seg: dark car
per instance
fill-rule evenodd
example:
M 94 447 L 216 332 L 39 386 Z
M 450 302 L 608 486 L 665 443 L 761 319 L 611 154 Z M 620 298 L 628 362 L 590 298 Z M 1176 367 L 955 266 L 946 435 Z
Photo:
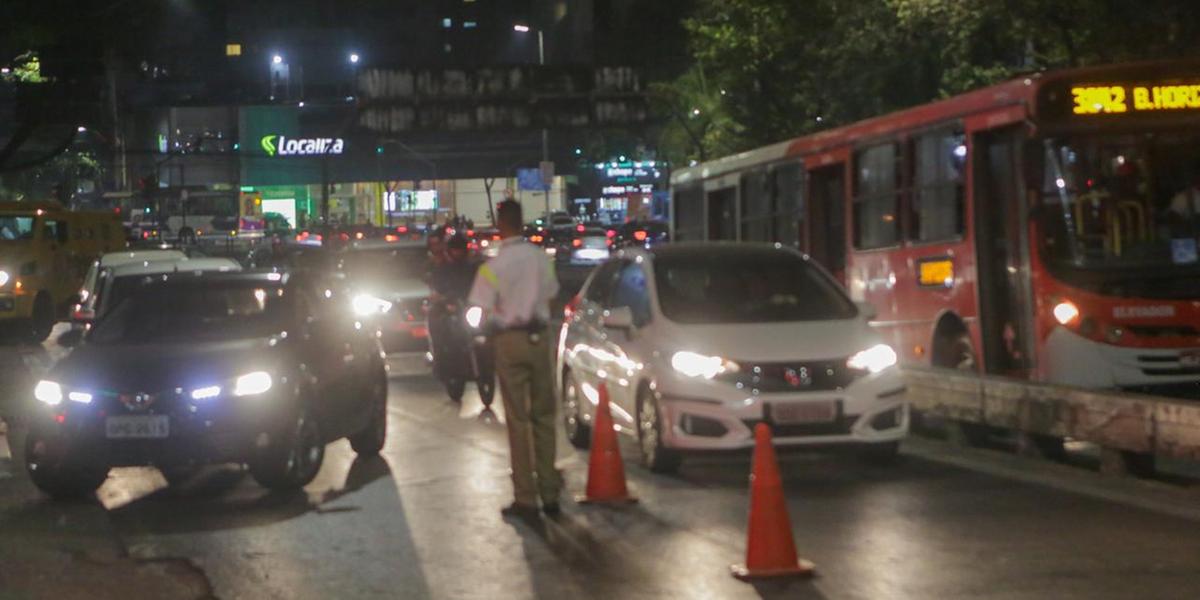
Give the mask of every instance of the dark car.
M 155 277 L 115 306 L 88 334 L 84 343 L 56 365 L 36 386 L 34 396 L 40 401 L 26 444 L 26 466 L 35 485 L 55 497 L 89 494 L 103 483 L 111 466 L 153 465 L 173 483 L 202 463 L 247 463 L 254 480 L 271 489 L 296 489 L 312 480 L 322 464 L 325 444 L 346 436 L 360 456 L 379 453 L 386 437 L 387 372 L 378 342 L 352 315 L 347 297 L 316 275 L 183 273 Z
M 427 282 L 429 262 L 425 243 L 418 241 L 382 242 L 378 241 L 364 241 L 353 244 L 338 254 L 338 271 L 351 295 L 352 308 L 362 322 L 377 329 L 384 348 L 388 352 L 423 351 L 427 345 L 426 309 L 430 292 Z
M 615 243 L 619 247 L 634 246 L 649 248 L 669 241 L 669 226 L 666 222 L 658 221 L 633 221 L 624 224 L 617 229 Z

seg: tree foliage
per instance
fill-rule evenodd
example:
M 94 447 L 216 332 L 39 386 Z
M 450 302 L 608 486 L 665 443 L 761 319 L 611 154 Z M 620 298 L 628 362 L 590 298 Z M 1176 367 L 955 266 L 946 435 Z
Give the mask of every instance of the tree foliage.
M 742 0 L 698 0 L 695 12 L 685 19 L 693 65 L 680 78 L 657 87 L 659 106 L 668 122 L 661 141 L 665 155 L 677 163 L 707 159 L 910 106 L 1003 80 L 1019 73 L 1051 68 L 1200 55 L 1200 13 L 1190 0 Z

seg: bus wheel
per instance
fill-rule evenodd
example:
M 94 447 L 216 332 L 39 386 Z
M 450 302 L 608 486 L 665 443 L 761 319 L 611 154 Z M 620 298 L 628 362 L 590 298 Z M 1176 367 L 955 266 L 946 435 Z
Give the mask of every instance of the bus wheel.
M 32 316 L 29 327 L 29 341 L 33 343 L 39 344 L 45 341 L 49 336 L 55 323 L 54 310 L 53 304 L 49 294 L 43 292 L 38 295 L 35 300 Z

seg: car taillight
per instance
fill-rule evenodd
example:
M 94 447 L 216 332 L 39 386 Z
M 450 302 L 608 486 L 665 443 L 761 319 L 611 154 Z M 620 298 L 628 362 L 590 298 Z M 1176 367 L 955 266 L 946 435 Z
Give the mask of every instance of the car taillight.
M 574 239 L 572 242 L 573 247 L 577 248 L 582 246 L 582 240 L 580 239 Z
M 608 247 L 612 247 L 614 243 L 614 240 L 610 238 L 608 239 L 606 239 L 606 244 Z
M 576 231 L 579 233 L 583 233 L 585 230 L 585 226 L 581 224 L 576 226 Z
M 639 230 L 634 232 L 633 236 L 635 240 L 641 242 L 646 240 L 647 236 L 647 231 Z
M 392 234 L 388 234 L 386 235 L 385 236 L 385 241 L 390 242 L 395 242 L 401 239 L 397 236 Z
M 564 306 L 564 320 L 569 321 L 578 309 L 582 301 L 582 296 L 577 294 Z
M 475 235 L 475 231 L 471 229 L 468 229 L 466 233 L 467 237 L 472 237 L 472 239 Z
M 616 231 L 610 229 L 606 231 L 606 237 L 612 239 L 610 238 L 614 238 L 616 235 Z
M 397 227 L 396 230 L 398 233 L 403 234 L 408 232 L 408 227 L 403 225 Z

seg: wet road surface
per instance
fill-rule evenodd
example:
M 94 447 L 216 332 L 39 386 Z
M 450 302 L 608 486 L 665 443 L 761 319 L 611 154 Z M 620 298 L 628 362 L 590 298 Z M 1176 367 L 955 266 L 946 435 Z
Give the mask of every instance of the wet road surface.
M 730 578 L 728 566 L 744 559 L 748 458 L 709 458 L 688 462 L 677 476 L 652 475 L 626 459 L 631 489 L 641 502 L 626 508 L 587 507 L 566 501 L 562 517 L 529 523 L 503 521 L 497 510 L 511 499 L 503 424 L 480 419 L 478 399 L 470 390 L 462 406 L 450 403 L 416 360 L 396 364 L 391 383 L 388 443 L 381 458 L 357 459 L 345 440 L 330 445 L 322 471 L 304 493 L 279 495 L 263 491 L 238 467 L 212 467 L 178 488 L 169 488 L 154 469 L 116 469 L 99 493 L 100 504 L 58 506 L 40 498 L 18 471 L 0 484 L 0 523 L 26 522 L 23 533 L 42 535 L 38 528 L 62 527 L 61 517 L 95 525 L 97 544 L 109 530 L 132 559 L 186 559 L 203 571 L 218 598 L 755 598 L 1200 598 L 1200 521 L 1185 509 L 1173 515 L 1102 494 L 1081 493 L 1069 484 L 1039 484 L 1040 465 L 1008 456 L 994 465 L 982 451 L 945 460 L 952 448 L 926 441 L 908 445 L 903 461 L 892 467 L 869 467 L 848 456 L 790 455 L 781 464 L 799 554 L 817 563 L 819 576 L 811 581 L 751 586 Z M 571 493 L 584 488 L 586 453 L 570 451 L 561 459 Z M 0 535 L 0 554 L 19 553 L 20 535 Z M 636 449 L 626 442 L 621 451 L 631 459 Z

